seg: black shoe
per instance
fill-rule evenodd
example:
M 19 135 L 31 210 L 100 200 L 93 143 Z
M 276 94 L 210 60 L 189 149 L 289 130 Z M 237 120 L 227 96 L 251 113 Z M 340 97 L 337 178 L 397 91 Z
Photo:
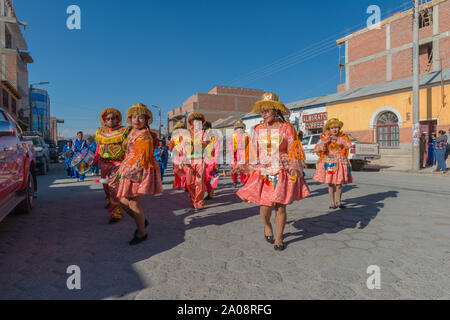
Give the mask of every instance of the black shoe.
M 274 249 L 277 251 L 281 251 L 285 250 L 286 247 L 285 244 L 283 244 L 279 246 L 278 245 L 274 245 Z
M 338 206 L 340 209 L 345 209 L 346 207 L 346 206 L 342 204 Z
M 149 223 L 148 222 L 145 218 L 145 228 L 147 228 Z M 134 234 L 136 238 L 136 235 L 138 231 L 137 229 Z
M 264 235 L 265 240 L 269 243 L 272 244 L 274 244 L 274 237 L 272 236 L 268 236 Z
M 147 233 L 144 237 L 140 238 L 135 235 L 133 239 L 128 243 L 131 245 L 135 245 L 140 243 L 148 239 L 148 235 Z
M 338 206 L 330 206 L 329 209 L 333 209 L 333 210 L 338 208 L 336 207 Z
M 112 218 L 109 220 L 109 224 L 113 224 L 118 222 L 122 219 L 116 218 Z
M 235 188 L 239 187 L 237 185 L 237 183 L 233 183 L 233 187 Z
M 210 196 L 209 194 L 207 197 L 206 196 L 204 200 L 211 200 L 212 198 Z

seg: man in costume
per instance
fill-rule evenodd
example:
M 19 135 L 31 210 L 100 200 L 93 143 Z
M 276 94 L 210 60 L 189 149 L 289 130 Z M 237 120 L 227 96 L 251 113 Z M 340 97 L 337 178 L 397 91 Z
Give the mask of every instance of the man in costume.
M 182 121 L 180 121 L 175 124 L 173 133 L 171 139 L 169 143 L 169 150 L 172 154 L 172 157 L 174 169 L 174 177 L 173 188 L 176 189 L 182 187 L 183 190 L 187 192 L 188 191 L 186 182 L 186 178 L 182 163 L 181 164 L 180 157 L 184 156 L 182 155 L 184 149 L 183 144 L 184 143 L 183 139 L 182 129 L 187 130 L 185 123 Z
M 74 155 L 78 154 L 79 153 L 85 149 L 90 147 L 87 141 L 83 139 L 83 132 L 81 131 L 80 130 L 77 134 L 77 138 L 73 144 L 73 149 Z M 85 178 L 85 174 L 80 174 L 77 170 L 73 170 L 75 171 L 75 178 L 79 181 L 83 182 Z
M 246 127 L 244 123 L 240 120 L 234 124 L 234 132 L 229 142 L 229 151 L 232 156 L 231 163 L 231 170 L 238 164 L 243 164 L 248 162 L 248 154 L 249 136 L 245 131 Z M 240 176 L 240 184 L 245 185 L 247 181 L 247 175 L 241 171 Z M 239 174 L 235 173 L 231 175 L 234 187 L 237 188 L 238 186 L 238 175 Z
M 74 177 L 74 171 L 70 164 L 73 154 L 72 145 L 72 141 L 70 140 L 68 140 L 62 151 L 63 156 L 64 155 L 66 171 L 67 173 L 67 177 L 72 178 Z
M 103 110 L 100 116 L 101 127 L 97 129 L 96 134 L 97 149 L 94 163 L 98 161 L 101 172 L 101 177 L 103 181 L 116 173 L 125 155 L 125 151 L 123 145 L 125 139 L 130 131 L 130 127 L 126 127 L 122 126 L 122 116 L 119 110 L 112 108 L 108 108 Z M 108 210 L 109 223 L 114 223 L 120 221 L 122 218 L 122 211 L 119 200 L 116 195 L 117 191 L 104 183 L 103 185 L 106 196 L 106 204 L 105 206 Z
M 203 153 L 205 148 L 209 143 L 206 138 L 203 128 L 206 120 L 203 114 L 199 113 L 193 113 L 188 117 L 188 122 L 190 126 L 190 131 L 189 143 L 184 144 L 185 149 L 183 162 L 185 163 L 184 170 L 186 173 L 186 181 L 191 200 L 192 205 L 196 210 L 204 208 L 204 197 L 205 185 L 204 181 L 205 171 L 205 163 L 203 157 Z

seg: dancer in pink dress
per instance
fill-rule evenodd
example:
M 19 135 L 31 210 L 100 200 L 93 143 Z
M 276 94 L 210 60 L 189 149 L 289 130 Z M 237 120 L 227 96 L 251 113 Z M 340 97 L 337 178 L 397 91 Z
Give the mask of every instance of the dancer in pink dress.
M 345 184 L 352 183 L 353 179 L 351 173 L 351 166 L 348 159 L 349 149 L 351 148 L 352 144 L 348 137 L 341 131 L 344 123 L 335 118 L 334 118 L 329 120 L 328 120 L 324 128 L 324 132 L 321 136 L 319 143 L 315 147 L 314 151 L 319 157 L 319 161 L 316 172 L 313 178 L 315 181 L 328 184 L 328 188 L 331 204 L 330 209 L 335 209 L 338 207 L 345 210 L 345 206 L 341 203 L 342 193 L 342 185 Z M 335 200 L 335 187 L 337 199 Z
M 152 195 L 162 193 L 163 189 L 161 181 L 160 169 L 153 152 L 153 139 L 148 126 L 152 123 L 153 117 L 151 112 L 143 103 L 139 103 L 132 106 L 127 112 L 127 122 L 131 124 L 133 129 L 123 143 L 126 150 L 126 155 L 116 175 L 113 179 L 117 185 L 117 196 L 120 200 L 122 208 L 135 220 L 137 227 L 134 237 L 130 242 L 130 245 L 134 245 L 146 240 L 148 236 L 145 229 L 148 224 L 141 205 L 144 195 L 150 194 Z
M 289 114 L 289 110 L 279 100 L 278 95 L 271 93 L 265 93 L 262 100 L 256 103 L 251 112 L 262 115 L 264 122 L 254 127 L 252 136 L 249 146 L 249 164 L 237 164 L 232 171 L 232 173 L 244 172 L 249 174 L 247 182 L 236 194 L 244 201 L 260 205 L 260 212 L 265 228 L 265 239 L 270 243 L 275 244 L 273 249 L 281 251 L 285 249 L 283 241 L 283 234 L 286 221 L 286 206 L 294 201 L 302 199 L 310 195 L 310 191 L 303 177 L 303 168 L 300 162 L 305 156 L 300 142 L 293 126 L 284 120 L 283 114 Z M 272 226 L 270 221 L 273 208 L 276 212 L 276 237 L 274 241 Z

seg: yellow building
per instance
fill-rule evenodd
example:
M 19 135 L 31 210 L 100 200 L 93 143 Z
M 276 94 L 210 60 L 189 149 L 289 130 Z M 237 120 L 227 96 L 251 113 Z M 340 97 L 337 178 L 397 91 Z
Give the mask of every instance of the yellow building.
M 378 163 L 405 165 L 411 165 L 412 131 L 413 110 L 412 101 L 412 77 L 391 82 L 369 86 L 339 93 L 327 102 L 327 112 L 328 118 L 338 118 L 344 122 L 344 131 L 353 135 L 362 141 L 379 143 L 382 158 Z M 428 73 L 420 77 L 420 133 L 436 133 L 441 129 L 449 133 L 450 128 L 450 68 L 439 72 Z

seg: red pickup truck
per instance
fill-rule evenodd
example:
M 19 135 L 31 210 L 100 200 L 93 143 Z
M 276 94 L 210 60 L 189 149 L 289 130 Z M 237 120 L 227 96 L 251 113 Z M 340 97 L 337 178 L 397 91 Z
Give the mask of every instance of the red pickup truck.
M 21 140 L 22 131 L 18 125 L 10 115 L 2 109 L 0 109 L 0 221 L 4 219 L 10 212 L 15 211 L 19 213 L 29 213 L 32 208 L 34 196 L 37 190 L 36 169 L 36 161 L 34 148 L 31 142 Z

